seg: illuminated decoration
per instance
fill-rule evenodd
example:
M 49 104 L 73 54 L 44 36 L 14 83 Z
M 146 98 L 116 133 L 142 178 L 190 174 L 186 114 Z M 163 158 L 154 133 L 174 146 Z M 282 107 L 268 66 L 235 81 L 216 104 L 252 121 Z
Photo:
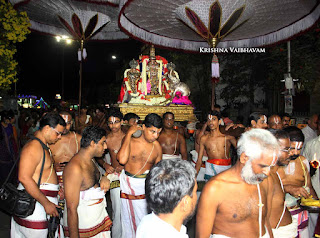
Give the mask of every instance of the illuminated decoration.
M 24 99 L 25 98 L 30 98 L 37 99 L 37 96 L 31 95 L 26 95 L 22 94 L 21 96 L 19 93 L 18 98 Z
M 18 97 L 17 104 L 18 102 L 18 105 L 23 107 L 24 108 L 33 108 L 33 106 L 36 102 L 37 96 L 31 95 L 26 95 L 22 94 L 21 96 L 20 94 L 16 97 Z
M 34 108 L 39 108 L 48 109 L 50 106 L 46 103 L 42 97 L 41 96 L 40 100 L 37 100 L 35 106 L 34 104 Z
M 61 99 L 61 95 L 60 94 L 56 94 L 55 97 L 55 99 L 59 99 L 60 100 Z

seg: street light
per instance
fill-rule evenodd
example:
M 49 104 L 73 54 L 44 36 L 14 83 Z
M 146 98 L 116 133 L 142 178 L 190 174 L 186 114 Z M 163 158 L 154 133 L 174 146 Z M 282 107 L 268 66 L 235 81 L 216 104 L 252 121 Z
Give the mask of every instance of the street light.
M 63 101 L 64 97 L 64 47 L 62 47 L 62 58 L 61 71 L 62 69 L 61 76 L 61 98 Z M 59 36 L 55 36 L 55 37 L 57 41 L 58 42 L 62 42 L 66 44 L 66 45 L 70 45 L 72 42 L 72 38 L 71 40 L 68 36 L 64 35 L 57 35 Z
M 112 55 L 112 59 L 116 59 L 118 58 L 114 55 Z

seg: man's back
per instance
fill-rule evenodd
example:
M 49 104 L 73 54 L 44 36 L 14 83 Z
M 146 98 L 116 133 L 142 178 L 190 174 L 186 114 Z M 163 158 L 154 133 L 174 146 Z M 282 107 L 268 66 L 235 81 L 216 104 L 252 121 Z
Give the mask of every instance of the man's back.
M 71 132 L 67 135 L 62 136 L 60 140 L 55 144 L 50 146 L 55 163 L 67 162 L 79 151 L 80 147 L 80 141 L 81 137 L 78 133 Z
M 39 141 L 34 139 L 28 142 L 23 148 L 21 152 L 20 158 L 19 171 L 19 180 L 22 175 L 24 177 L 31 167 L 35 167 L 33 174 L 30 174 L 35 182 L 37 183 L 39 178 L 42 164 L 43 155 L 43 151 L 45 151 L 45 162 L 42 177 L 40 183 L 46 183 L 57 184 L 57 177 L 54 172 L 53 163 L 51 156 L 48 150 L 44 150 Z

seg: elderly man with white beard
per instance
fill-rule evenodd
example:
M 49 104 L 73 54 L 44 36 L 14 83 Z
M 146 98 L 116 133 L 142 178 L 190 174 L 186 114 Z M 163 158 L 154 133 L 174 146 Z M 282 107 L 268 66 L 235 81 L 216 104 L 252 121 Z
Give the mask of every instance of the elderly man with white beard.
M 269 220 L 268 218 L 270 213 L 273 187 L 272 180 L 267 180 L 263 183 L 261 183 L 270 173 L 270 167 L 276 164 L 279 151 L 279 145 L 276 138 L 268 131 L 263 129 L 253 129 L 242 134 L 239 140 L 237 149 L 239 158 L 236 164 L 229 169 L 211 178 L 204 188 L 199 202 L 197 215 L 196 234 L 197 238 L 205 237 L 220 238 L 232 237 L 241 238 L 273 237 Z

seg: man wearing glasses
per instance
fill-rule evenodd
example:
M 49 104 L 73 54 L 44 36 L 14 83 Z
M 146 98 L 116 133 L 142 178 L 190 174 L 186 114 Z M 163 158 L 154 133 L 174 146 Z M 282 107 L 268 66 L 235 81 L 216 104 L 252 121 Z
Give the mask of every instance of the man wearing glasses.
M 57 205 L 58 201 L 57 197 L 59 188 L 57 177 L 53 165 L 54 162 L 50 154 L 47 145 L 56 143 L 61 137 L 66 125 L 65 121 L 59 114 L 53 113 L 47 113 L 40 121 L 40 129 L 35 133 L 35 137 L 24 146 L 21 152 L 19 165 L 18 178 L 20 182 L 18 189 L 24 189 L 37 201 L 35 209 L 33 214 L 25 218 L 12 217 L 11 226 L 11 237 L 47 237 L 48 229 L 47 215 L 58 216 Z M 39 178 L 43 159 L 45 162 L 39 188 L 37 183 Z

